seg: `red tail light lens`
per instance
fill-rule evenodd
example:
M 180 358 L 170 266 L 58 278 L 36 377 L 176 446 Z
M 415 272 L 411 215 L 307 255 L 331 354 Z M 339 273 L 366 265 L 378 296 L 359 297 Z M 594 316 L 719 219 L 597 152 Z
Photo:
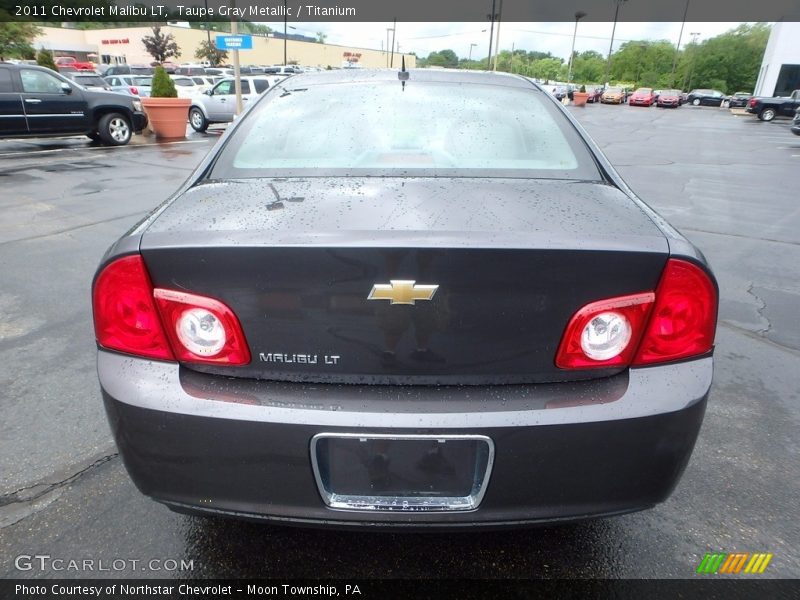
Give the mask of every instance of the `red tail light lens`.
M 96 338 L 101 347 L 136 355 L 165 360 L 174 360 L 174 356 L 163 330 L 159 315 L 154 302 L 151 283 L 141 256 L 135 255 L 119 259 L 108 265 L 97 278 L 93 292 L 93 307 Z
M 624 367 L 629 364 L 635 352 L 654 301 L 654 293 L 648 292 L 593 302 L 583 307 L 572 317 L 566 329 L 556 356 L 556 365 L 563 369 L 574 369 Z
M 649 292 L 594 302 L 583 307 L 569 321 L 556 356 L 556 366 L 565 369 L 577 369 L 640 366 L 676 360 L 708 353 L 713 346 L 716 326 L 718 300 L 715 284 L 702 268 L 687 261 L 676 259 L 668 259 L 655 293 Z
M 250 363 L 250 352 L 238 320 L 232 310 L 220 301 L 206 297 L 188 293 L 162 289 L 154 289 L 154 295 L 166 327 L 166 331 L 178 360 L 197 363 L 236 365 L 244 365 Z
M 139 96 L 139 91 L 137 87 L 131 86 L 129 86 L 129 91 L 130 89 L 131 94 Z
M 686 261 L 669 259 L 656 291 L 656 302 L 645 333 L 632 365 L 644 365 L 674 360 L 707 353 L 713 346 L 716 327 L 718 298 L 716 289 L 710 277 L 699 267 Z
M 231 309 L 218 300 L 189 293 L 153 288 L 143 260 L 139 254 L 116 260 L 105 267 L 96 280 L 93 292 L 93 306 L 96 338 L 101 347 L 150 358 L 197 363 L 236 365 L 249 364 L 251 356 L 240 323 Z
M 754 107 L 756 104 L 756 98 L 751 98 L 748 103 L 750 107 Z

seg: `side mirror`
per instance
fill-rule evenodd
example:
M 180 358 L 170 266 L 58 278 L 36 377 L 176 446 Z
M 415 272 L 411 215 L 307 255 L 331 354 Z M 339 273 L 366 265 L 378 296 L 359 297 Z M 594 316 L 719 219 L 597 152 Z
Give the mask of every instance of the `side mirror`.
M 209 96 L 212 96 L 213 94 L 213 90 L 209 89 L 203 93 Z
M 63 93 L 68 95 L 72 93 L 72 87 L 67 83 L 62 81 L 61 86 L 61 90 Z

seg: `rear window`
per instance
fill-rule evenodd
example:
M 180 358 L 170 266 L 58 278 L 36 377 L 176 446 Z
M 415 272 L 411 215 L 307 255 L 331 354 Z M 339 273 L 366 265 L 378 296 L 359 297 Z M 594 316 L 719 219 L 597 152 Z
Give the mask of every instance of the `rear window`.
M 267 80 L 257 79 L 253 81 L 256 93 L 261 94 L 269 88 L 269 84 Z
M 418 175 L 532 177 L 601 180 L 601 176 L 586 146 L 549 97 L 537 90 L 504 86 L 411 81 L 403 89 L 398 81 L 311 85 L 303 88 L 289 80 L 272 89 L 234 132 L 217 159 L 210 177 L 223 178 L 299 175 L 375 175 L 379 176 Z

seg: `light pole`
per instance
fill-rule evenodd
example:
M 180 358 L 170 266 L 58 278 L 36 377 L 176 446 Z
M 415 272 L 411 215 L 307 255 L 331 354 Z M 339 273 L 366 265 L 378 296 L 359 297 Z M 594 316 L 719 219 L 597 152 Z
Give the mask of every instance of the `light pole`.
M 693 70 L 695 65 L 697 48 L 696 50 L 697 38 L 702 33 L 698 32 L 691 32 L 690 35 L 692 38 L 691 47 L 692 45 L 692 58 L 687 78 L 685 81 L 685 87 L 689 92 L 691 88 L 691 81 L 693 74 Z
M 386 28 L 386 45 L 385 47 L 387 51 L 386 54 L 386 66 L 389 67 L 389 50 L 390 48 L 389 37 L 390 32 L 394 32 L 394 28 Z
M 475 47 L 478 45 L 475 43 L 471 43 L 469 48 L 469 52 L 468 61 L 471 61 L 471 56 L 473 47 Z
M 573 36 L 572 47 L 569 60 L 568 75 L 568 84 L 572 82 L 572 75 L 574 59 L 575 42 L 576 40 L 577 28 L 579 20 L 588 14 L 582 11 L 577 11 L 575 14 L 575 24 Z
M 615 31 L 616 26 L 618 17 L 619 10 L 622 4 L 628 0 L 616 0 L 616 6 L 615 10 L 614 23 L 612 29 L 612 34 L 609 49 L 606 68 L 606 74 L 604 84 L 608 84 L 609 82 L 611 62 L 612 53 Z
M 283 65 L 286 66 L 287 64 L 287 0 L 284 0 L 284 56 Z
M 390 59 L 390 68 L 393 68 L 393 58 L 395 46 L 396 26 L 396 20 L 395 18 L 393 22 L 392 33 L 392 41 Z

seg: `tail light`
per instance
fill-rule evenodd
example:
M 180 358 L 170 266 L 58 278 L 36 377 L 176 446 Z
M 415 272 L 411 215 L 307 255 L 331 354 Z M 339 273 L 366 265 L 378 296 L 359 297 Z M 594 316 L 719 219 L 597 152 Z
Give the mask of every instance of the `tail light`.
M 218 300 L 193 294 L 156 288 L 154 294 L 176 356 L 179 361 L 217 364 L 242 365 L 250 363 L 250 354 L 239 321 L 231 309 Z
M 152 286 L 141 256 L 135 255 L 119 259 L 108 265 L 100 274 L 95 283 L 93 293 L 93 308 L 96 339 L 101 347 L 141 356 L 166 360 L 175 360 L 172 350 L 165 335 L 152 293 Z
M 669 259 L 656 290 L 656 301 L 646 330 L 633 363 L 636 366 L 658 363 L 704 354 L 712 349 L 715 337 L 718 301 L 716 287 L 708 275 L 699 267 L 686 261 Z
M 750 107 L 754 107 L 756 104 L 756 98 L 751 98 L 748 103 L 749 108 Z
M 162 289 L 154 289 L 141 256 L 133 255 L 113 261 L 98 275 L 93 292 L 93 304 L 96 339 L 101 347 L 150 358 L 197 363 L 235 365 L 241 365 L 250 363 L 250 353 L 239 321 L 231 309 L 218 300 L 198 295 Z
M 132 95 L 139 95 L 139 91 L 137 87 L 133 86 L 129 86 L 129 90 Z
M 564 333 L 556 358 L 556 365 L 563 369 L 571 369 L 621 367 L 627 366 L 632 359 L 653 305 L 655 295 L 651 292 L 608 299 L 591 303 L 580 309 L 571 319 Z
M 556 356 L 556 366 L 565 369 L 575 369 L 641 366 L 700 355 L 710 351 L 713 346 L 717 314 L 717 291 L 709 276 L 697 265 L 678 259 L 669 259 L 655 291 L 598 301 L 584 306 L 569 321 Z

